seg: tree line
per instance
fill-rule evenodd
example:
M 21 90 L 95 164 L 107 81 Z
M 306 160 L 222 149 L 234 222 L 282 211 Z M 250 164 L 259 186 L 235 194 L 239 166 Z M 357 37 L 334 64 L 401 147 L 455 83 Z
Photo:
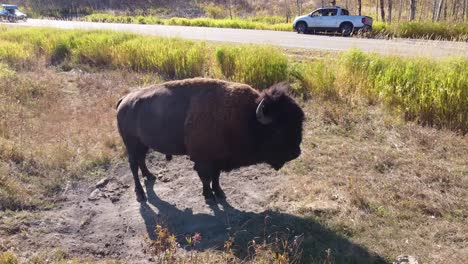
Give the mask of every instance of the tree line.
M 309 12 L 316 8 L 333 5 L 338 5 L 349 9 L 352 14 L 373 16 L 374 20 L 389 22 L 400 21 L 431 21 L 435 22 L 446 21 L 467 21 L 468 15 L 467 10 L 468 0 L 10 0 L 9 3 L 21 5 L 41 14 L 53 13 L 68 14 L 91 13 L 95 10 L 113 9 L 118 10 L 130 10 L 150 8 L 178 6 L 182 7 L 195 7 L 212 3 L 225 9 L 231 17 L 243 13 L 251 13 L 262 12 L 266 15 L 284 15 L 288 20 L 297 15 L 301 15 Z

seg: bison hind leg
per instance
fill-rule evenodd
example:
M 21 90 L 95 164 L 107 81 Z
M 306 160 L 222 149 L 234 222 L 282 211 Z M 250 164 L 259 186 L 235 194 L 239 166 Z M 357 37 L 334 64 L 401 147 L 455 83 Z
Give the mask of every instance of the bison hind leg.
M 146 196 L 142 186 L 139 179 L 138 172 L 139 167 L 142 172 L 143 176 L 149 179 L 155 178 L 149 171 L 146 166 L 145 159 L 148 148 L 136 138 L 131 138 L 125 138 L 124 142 L 127 148 L 128 156 L 130 167 L 134 180 L 135 188 L 135 192 L 137 197 L 137 201 L 142 202 L 146 202 Z
M 148 169 L 146 163 L 146 155 L 149 149 L 149 148 L 141 143 L 139 143 L 136 152 L 137 150 L 136 156 L 137 154 L 138 164 L 140 169 L 142 173 L 143 177 L 149 180 L 155 180 L 156 178 Z
M 135 188 L 135 192 L 137 199 L 138 202 L 145 202 L 146 200 L 146 196 L 142 186 L 139 179 L 138 174 L 138 160 L 133 156 L 129 154 L 129 159 L 130 167 L 134 180 Z

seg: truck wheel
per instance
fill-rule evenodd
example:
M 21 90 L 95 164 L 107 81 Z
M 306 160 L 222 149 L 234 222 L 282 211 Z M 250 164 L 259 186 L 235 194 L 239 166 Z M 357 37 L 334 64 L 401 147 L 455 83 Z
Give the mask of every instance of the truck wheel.
M 342 35 L 347 37 L 351 35 L 353 31 L 353 25 L 349 23 L 346 23 L 342 25 L 341 24 L 340 31 Z
M 307 29 L 307 25 L 303 22 L 298 22 L 296 25 L 296 29 L 297 33 L 302 34 L 306 33 Z

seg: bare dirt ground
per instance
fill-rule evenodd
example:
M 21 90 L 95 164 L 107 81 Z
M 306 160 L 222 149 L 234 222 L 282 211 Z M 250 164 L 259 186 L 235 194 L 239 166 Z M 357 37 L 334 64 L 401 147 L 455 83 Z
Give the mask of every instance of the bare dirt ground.
M 177 235 L 178 239 L 183 243 L 187 235 L 193 235 L 196 231 L 202 235 L 200 249 L 221 247 L 228 238 L 230 230 L 235 226 L 241 226 L 255 216 L 260 216 L 267 207 L 269 198 L 281 177 L 271 169 L 262 166 L 248 168 L 222 175 L 222 183 L 228 198 L 222 203 L 207 203 L 201 194 L 201 183 L 189 160 L 184 157 L 179 157 L 170 162 L 166 162 L 161 155 L 153 154 L 148 159 L 150 168 L 157 177 L 156 182 L 145 182 L 149 202 L 140 204 L 136 201 L 133 189 L 133 179 L 126 163 L 117 165 L 107 172 L 106 180 L 97 185 L 84 184 L 75 187 L 63 194 L 65 200 L 58 208 L 40 213 L 34 220 L 24 222 L 17 234 L 10 238 L 10 243 L 18 245 L 26 253 L 23 257 L 28 258 L 30 253 L 61 248 L 67 251 L 73 256 L 97 258 L 108 258 L 145 263 L 152 255 L 145 253 L 147 249 L 145 237 L 154 237 L 155 225 L 160 224 L 166 226 Z
M 185 157 L 177 157 L 168 163 L 161 154 L 153 153 L 148 157 L 148 166 L 158 180 L 144 182 L 149 202 L 140 204 L 136 201 L 133 189 L 133 179 L 126 163 L 117 164 L 107 171 L 103 180 L 95 184 L 81 183 L 66 190 L 62 195 L 64 200 L 57 208 L 40 212 L 33 217 L 18 219 L 10 237 L 0 238 L 0 245 L 16 252 L 24 252 L 18 256 L 26 261 L 41 252 L 52 252 L 60 249 L 71 258 L 95 260 L 116 260 L 126 263 L 143 263 L 154 262 L 155 258 L 148 246 L 148 238 L 155 239 L 155 226 L 159 224 L 167 228 L 175 235 L 183 250 L 188 248 L 185 237 L 200 233 L 202 238 L 196 249 L 200 251 L 209 250 L 223 250 L 224 242 L 231 237 L 235 237 L 237 247 L 236 256 L 242 259 L 246 257 L 246 249 L 250 240 L 263 240 L 262 235 L 270 235 L 277 231 L 289 232 L 288 237 L 301 237 L 300 231 L 293 228 L 302 226 L 305 220 L 299 217 L 269 210 L 272 198 L 285 176 L 264 165 L 248 167 L 229 173 L 222 173 L 221 182 L 227 196 L 225 201 L 207 202 L 201 194 L 201 183 L 196 173 L 192 168 L 193 164 Z M 336 243 L 346 252 L 347 250 L 361 256 L 365 262 L 382 262 L 381 258 L 337 235 L 317 223 L 307 222 L 317 235 L 317 242 L 325 249 Z

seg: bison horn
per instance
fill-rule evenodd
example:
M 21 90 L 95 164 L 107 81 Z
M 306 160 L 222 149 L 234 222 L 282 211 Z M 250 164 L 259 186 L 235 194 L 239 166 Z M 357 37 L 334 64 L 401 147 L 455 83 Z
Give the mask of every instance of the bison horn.
M 259 122 L 264 125 L 268 125 L 269 124 L 273 121 L 271 117 L 265 116 L 264 111 L 263 113 L 264 107 L 264 99 L 262 99 L 258 105 L 257 109 L 256 110 L 256 117 Z

